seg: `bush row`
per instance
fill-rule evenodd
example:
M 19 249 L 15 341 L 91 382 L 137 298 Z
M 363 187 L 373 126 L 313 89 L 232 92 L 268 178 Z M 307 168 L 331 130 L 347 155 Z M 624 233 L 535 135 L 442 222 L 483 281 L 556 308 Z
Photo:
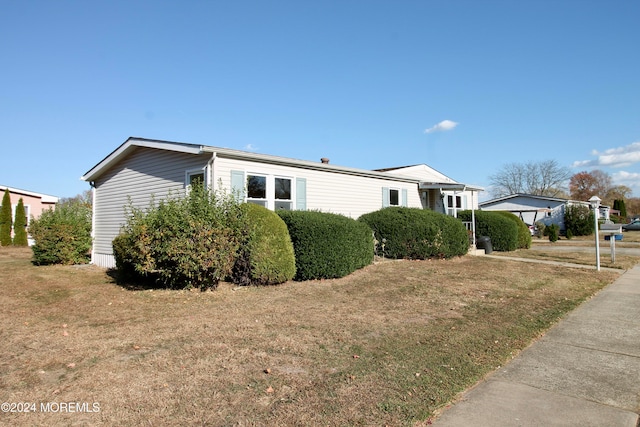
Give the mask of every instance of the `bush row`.
M 281 283 L 290 279 L 305 280 L 342 277 L 373 262 L 375 249 L 385 257 L 418 259 L 451 257 L 465 254 L 468 249 L 468 236 L 463 224 L 454 218 L 427 210 L 404 208 L 388 208 L 365 215 L 357 221 L 342 215 L 312 211 L 270 211 L 260 206 L 251 204 L 238 205 L 231 196 L 194 188 L 186 197 L 170 197 L 144 210 L 132 207 L 128 207 L 128 221 L 113 242 L 114 255 L 121 280 L 143 282 L 168 288 L 215 288 L 221 279 L 229 279 L 239 285 L 267 285 Z

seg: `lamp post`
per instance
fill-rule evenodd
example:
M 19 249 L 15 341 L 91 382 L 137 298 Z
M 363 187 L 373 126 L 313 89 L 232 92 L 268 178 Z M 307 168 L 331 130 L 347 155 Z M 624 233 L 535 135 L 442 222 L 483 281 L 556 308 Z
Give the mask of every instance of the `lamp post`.
M 598 220 L 599 212 L 599 208 L 601 200 L 600 198 L 594 195 L 589 200 L 590 204 L 594 211 L 595 238 L 596 258 L 596 267 L 597 271 L 600 271 L 600 260 L 599 241 Z

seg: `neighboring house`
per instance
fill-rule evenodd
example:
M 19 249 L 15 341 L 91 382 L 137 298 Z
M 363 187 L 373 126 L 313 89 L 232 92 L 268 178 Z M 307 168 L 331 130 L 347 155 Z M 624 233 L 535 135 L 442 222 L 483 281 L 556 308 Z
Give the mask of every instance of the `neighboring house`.
M 146 208 L 155 200 L 186 191 L 192 183 L 203 182 L 209 187 L 231 192 L 243 201 L 259 204 L 273 210 L 318 210 L 341 214 L 354 218 L 387 206 L 401 206 L 427 208 L 455 215 L 458 209 L 477 208 L 477 197 L 473 194 L 484 189 L 458 183 L 425 165 L 421 165 L 373 171 L 332 165 L 324 158 L 319 162 L 306 161 L 217 147 L 138 138 L 131 137 L 81 177 L 93 186 L 93 238 L 92 262 L 103 267 L 115 266 L 112 250 L 112 242 L 126 221 L 125 208 L 129 203 L 139 208 Z
M 49 209 L 54 209 L 59 197 L 34 192 L 0 185 L 0 198 L 7 188 L 10 194 L 10 198 L 12 209 L 12 220 L 15 221 L 15 216 L 16 208 L 21 197 L 22 198 L 25 211 L 26 221 L 27 226 L 29 225 L 32 218 L 38 219 L 42 212 Z M 34 243 L 29 236 L 28 241 L 30 246 Z M 12 229 L 12 237 L 14 233 Z
M 523 194 L 515 194 L 486 201 L 479 203 L 480 209 L 490 211 L 509 211 L 516 215 L 528 225 L 533 225 L 537 222 L 540 221 L 546 225 L 557 224 L 561 231 L 565 231 L 564 218 L 566 207 L 570 205 L 581 205 L 589 207 L 590 205 L 588 201 L 578 201 L 551 197 Z M 605 220 L 609 220 L 609 212 L 610 210 L 608 206 L 600 206 L 599 213 L 599 219 Z
M 15 222 L 15 211 L 20 198 L 22 198 L 28 226 L 32 218 L 39 218 L 42 212 L 48 209 L 53 209 L 58 201 L 58 197 L 10 187 L 0 185 L 0 194 L 4 194 L 5 190 L 9 189 L 12 211 L 12 218 Z

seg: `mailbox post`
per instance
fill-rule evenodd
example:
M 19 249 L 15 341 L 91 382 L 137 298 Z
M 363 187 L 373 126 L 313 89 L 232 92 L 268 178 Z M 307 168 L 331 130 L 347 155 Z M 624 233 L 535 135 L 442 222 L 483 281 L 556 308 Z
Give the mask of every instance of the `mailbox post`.
M 601 233 L 608 237 L 610 241 L 611 261 L 613 263 L 615 263 L 615 241 L 617 236 L 622 234 L 622 226 L 618 224 L 602 224 L 600 227 Z
M 600 262 L 599 239 L 598 222 L 599 212 L 599 208 L 601 199 L 595 195 L 588 199 L 594 212 L 594 216 L 595 228 L 594 227 L 595 235 L 596 261 L 596 267 L 597 271 L 600 271 Z

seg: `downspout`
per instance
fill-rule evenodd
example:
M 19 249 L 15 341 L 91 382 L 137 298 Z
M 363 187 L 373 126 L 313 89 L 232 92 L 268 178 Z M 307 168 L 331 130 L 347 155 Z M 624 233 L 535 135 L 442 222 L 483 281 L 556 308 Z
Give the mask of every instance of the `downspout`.
M 96 190 L 94 180 L 89 182 L 91 188 L 92 200 L 92 215 L 91 238 L 91 259 L 90 263 L 95 265 L 95 245 L 94 238 L 95 240 L 96 220 Z
M 207 175 L 207 179 L 209 180 L 208 185 L 209 190 L 212 191 L 214 190 L 213 186 L 215 177 L 213 166 L 216 158 L 217 158 L 217 153 L 215 150 L 207 164 L 207 168 L 209 172 Z

